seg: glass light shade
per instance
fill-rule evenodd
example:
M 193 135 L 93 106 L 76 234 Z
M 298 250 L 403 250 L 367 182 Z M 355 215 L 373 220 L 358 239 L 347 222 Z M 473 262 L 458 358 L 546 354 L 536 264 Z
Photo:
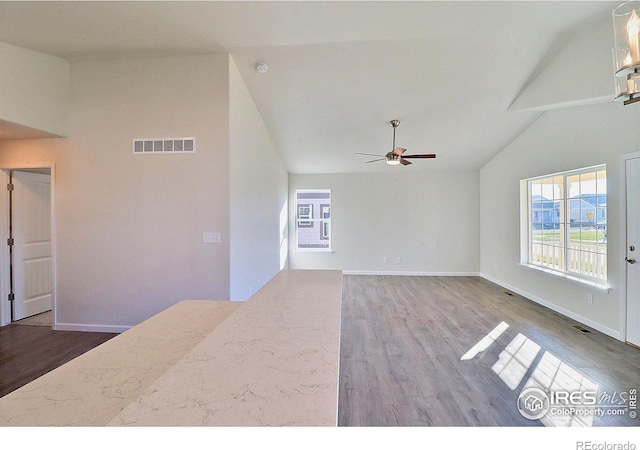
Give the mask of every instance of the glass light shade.
M 615 45 L 614 48 L 614 60 L 616 75 L 625 77 L 627 72 L 632 72 L 634 68 L 640 68 L 640 1 L 627 1 L 615 9 L 612 14 L 613 18 L 614 34 Z
M 399 165 L 400 163 L 400 159 L 392 158 L 388 158 L 386 162 L 387 164 L 392 165 Z
M 615 78 L 616 101 L 623 101 L 627 104 L 640 100 L 640 1 L 635 0 L 624 2 L 612 12 L 613 20 L 615 45 L 613 49 L 613 59 Z
M 626 79 L 626 95 L 636 95 L 640 94 L 640 73 L 634 73 L 628 75 Z
M 640 94 L 640 73 L 629 72 L 623 76 L 614 76 L 614 81 L 616 101 L 624 100 L 628 100 L 632 94 Z M 614 68 L 616 57 L 614 48 L 614 50 Z

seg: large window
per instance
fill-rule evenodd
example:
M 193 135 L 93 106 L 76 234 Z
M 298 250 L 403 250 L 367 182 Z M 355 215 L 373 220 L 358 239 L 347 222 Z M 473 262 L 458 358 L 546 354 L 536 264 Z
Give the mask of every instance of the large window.
M 527 192 L 526 246 L 523 250 L 523 261 L 527 264 L 581 280 L 606 285 L 607 275 L 607 203 L 606 169 L 604 165 L 589 168 L 524 180 Z
M 330 190 L 324 189 L 317 189 L 313 190 L 296 190 L 296 249 L 310 251 L 331 251 L 331 194 Z

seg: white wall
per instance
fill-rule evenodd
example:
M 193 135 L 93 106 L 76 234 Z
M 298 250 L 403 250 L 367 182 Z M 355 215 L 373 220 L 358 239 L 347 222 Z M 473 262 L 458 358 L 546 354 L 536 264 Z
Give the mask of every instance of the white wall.
M 254 102 L 250 95 L 232 58 L 230 58 L 230 215 L 230 299 L 235 300 L 246 300 L 286 265 L 287 245 L 287 205 L 288 173 Z
M 22 164 L 28 161 L 51 161 L 56 164 L 57 276 L 57 328 L 115 331 L 134 325 L 182 299 L 229 299 L 229 70 L 228 55 L 79 63 L 71 65 L 70 135 L 68 139 L 13 141 L 0 143 L 0 164 Z M 176 155 L 132 155 L 132 139 L 137 138 L 194 136 L 197 141 L 197 153 Z M 202 244 L 202 232 L 220 232 L 222 244 Z
M 619 155 L 636 151 L 640 148 L 640 108 L 612 102 L 546 112 L 537 121 L 480 171 L 481 270 L 486 277 L 613 336 L 618 336 L 620 329 L 620 281 L 622 266 L 620 224 Z M 519 181 L 527 178 L 595 165 L 607 163 L 608 221 L 608 280 L 610 292 L 599 290 L 519 266 L 520 256 Z M 587 303 L 587 293 L 593 294 L 593 304 Z
M 290 268 L 340 269 L 345 271 L 381 273 L 450 274 L 474 274 L 479 272 L 479 200 L 478 189 L 479 177 L 477 171 L 443 172 L 410 172 L 414 167 L 390 167 L 388 173 L 364 174 L 289 175 L 289 202 L 294 205 L 295 189 L 331 189 L 332 201 L 332 253 L 295 251 L 295 226 L 290 226 Z M 290 223 L 295 224 L 295 208 L 291 208 Z M 386 255 L 388 263 L 382 262 Z
M 64 136 L 67 132 L 67 112 L 69 89 L 69 64 L 62 59 L 3 43 L 0 44 L 0 120 L 42 131 L 49 135 Z

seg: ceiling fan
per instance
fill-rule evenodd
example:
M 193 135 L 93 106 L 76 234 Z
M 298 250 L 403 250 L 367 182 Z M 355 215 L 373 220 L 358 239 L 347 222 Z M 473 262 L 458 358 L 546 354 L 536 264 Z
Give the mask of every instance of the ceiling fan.
M 396 129 L 399 125 L 400 121 L 396 119 L 389 121 L 390 126 L 393 127 L 393 142 L 392 151 L 383 156 L 384 155 L 377 155 L 365 153 L 355 153 L 360 155 L 377 156 L 380 158 L 364 162 L 369 163 L 380 161 L 386 161 L 387 164 L 392 165 L 408 165 L 412 164 L 408 159 L 412 158 L 419 159 L 435 158 L 436 154 L 426 154 L 404 155 L 406 149 L 395 146 L 395 135 Z

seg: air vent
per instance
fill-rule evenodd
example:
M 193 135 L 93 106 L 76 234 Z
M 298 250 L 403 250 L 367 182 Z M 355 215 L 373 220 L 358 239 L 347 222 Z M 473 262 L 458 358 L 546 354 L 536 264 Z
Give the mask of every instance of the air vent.
M 194 153 L 196 147 L 195 142 L 195 138 L 191 137 L 184 138 L 164 138 L 142 139 L 133 139 L 133 154 L 165 154 L 188 153 Z
M 590 334 L 591 332 L 591 331 L 585 328 L 580 325 L 573 325 L 572 327 L 585 334 Z

